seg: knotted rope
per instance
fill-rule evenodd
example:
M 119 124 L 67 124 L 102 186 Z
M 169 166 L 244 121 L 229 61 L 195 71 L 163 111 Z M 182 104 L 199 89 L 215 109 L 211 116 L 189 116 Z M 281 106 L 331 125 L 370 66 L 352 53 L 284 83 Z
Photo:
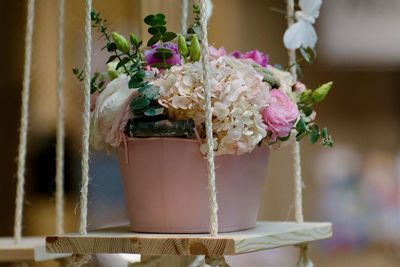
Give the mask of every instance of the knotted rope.
M 22 95 L 21 112 L 19 136 L 17 178 L 16 198 L 15 203 L 16 205 L 15 210 L 14 233 L 14 238 L 16 245 L 21 241 L 22 229 L 23 204 L 24 196 L 25 171 L 27 147 L 28 116 L 30 87 L 31 79 L 31 69 L 32 47 L 32 41 L 34 21 L 34 10 L 35 0 L 27 0 L 27 14 L 25 40 L 25 59 L 23 73 L 23 82 Z
M 302 179 L 301 164 L 300 143 L 295 140 L 293 154 L 294 152 L 294 183 L 295 205 L 295 219 L 297 223 L 304 223 L 303 211 L 302 194 L 303 184 Z M 300 253 L 299 260 L 297 264 L 298 267 L 313 267 L 313 264 L 309 258 L 308 260 L 307 252 L 308 248 L 307 244 L 303 244 L 299 246 L 300 248 Z M 297 81 L 296 58 L 296 51 L 288 49 L 290 71 L 293 77 L 294 81 Z M 287 21 L 288 27 L 294 24 L 295 16 L 295 9 L 294 0 L 287 0 Z
M 182 0 L 182 7 L 181 24 L 181 34 L 186 34 L 187 29 L 188 11 L 188 0 Z
M 57 114 L 58 112 L 57 129 L 57 135 L 56 158 L 56 175 L 55 179 L 56 187 L 56 230 L 57 234 L 63 234 L 64 232 L 64 160 L 64 138 L 65 134 L 64 123 L 64 57 L 64 9 L 65 8 L 64 1 L 66 0 L 59 0 L 59 10 L 58 33 L 58 52 L 57 67 L 58 71 L 57 84 L 57 101 L 58 107 Z
M 210 220 L 210 232 L 212 236 L 217 236 L 218 232 L 218 207 L 216 195 L 216 179 L 215 174 L 214 151 L 214 144 L 212 120 L 212 111 L 211 94 L 211 90 L 209 82 L 209 72 L 208 59 L 209 55 L 208 44 L 208 23 L 206 11 L 207 9 L 207 5 L 206 0 L 200 0 L 200 6 L 201 12 L 200 16 L 201 34 L 201 51 L 202 57 L 201 59 L 203 71 L 203 83 L 205 94 L 205 115 L 206 133 L 207 151 L 208 173 L 208 186 L 209 198 Z

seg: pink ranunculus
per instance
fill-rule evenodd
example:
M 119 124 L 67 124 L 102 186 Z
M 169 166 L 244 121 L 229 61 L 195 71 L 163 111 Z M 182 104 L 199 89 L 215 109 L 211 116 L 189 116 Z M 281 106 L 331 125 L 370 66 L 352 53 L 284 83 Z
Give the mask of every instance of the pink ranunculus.
M 268 64 L 268 56 L 257 50 L 251 50 L 253 51 L 246 52 L 242 57 L 242 58 L 246 58 L 251 59 L 258 64 L 264 67 L 266 67 Z
M 211 59 L 217 59 L 222 56 L 225 56 L 227 53 L 224 47 L 221 47 L 218 49 L 213 46 L 209 46 L 209 55 Z
M 240 51 L 236 50 L 232 52 L 229 54 L 229 55 L 235 58 L 238 58 L 239 59 L 243 57 L 243 56 Z
M 290 132 L 293 126 L 299 115 L 298 107 L 291 101 L 287 95 L 277 89 L 272 89 L 270 92 L 270 102 L 268 106 L 262 111 L 262 115 L 264 122 L 268 125 L 268 129 L 272 134 L 271 139 L 274 143 L 278 137 L 286 137 Z

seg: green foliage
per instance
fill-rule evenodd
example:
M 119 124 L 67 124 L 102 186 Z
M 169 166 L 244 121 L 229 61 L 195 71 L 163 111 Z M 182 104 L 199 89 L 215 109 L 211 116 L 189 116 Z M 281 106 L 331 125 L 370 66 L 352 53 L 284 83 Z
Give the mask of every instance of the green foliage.
M 72 70 L 74 75 L 76 76 L 79 81 L 83 81 L 85 76 L 84 75 L 83 70 L 81 70 L 78 68 L 73 68 L 73 70 Z
M 150 26 L 148 30 L 148 31 L 152 36 L 147 43 L 148 48 L 149 47 L 154 45 L 161 41 L 162 42 L 169 42 L 173 40 L 177 37 L 177 34 L 172 32 L 168 32 L 166 26 L 165 14 L 156 14 L 154 15 L 149 15 L 145 17 L 144 22 L 148 25 Z
M 193 7 L 193 12 L 195 16 L 194 18 L 194 22 L 190 25 L 187 31 L 187 34 L 194 34 L 198 36 L 200 36 L 201 29 L 200 26 L 200 11 L 201 13 L 200 7 L 198 4 L 194 4 Z
M 316 55 L 316 50 L 313 48 L 310 47 L 306 48 L 300 48 L 299 50 L 302 57 L 306 62 L 310 64 L 313 63 L 316 58 L 317 54 Z

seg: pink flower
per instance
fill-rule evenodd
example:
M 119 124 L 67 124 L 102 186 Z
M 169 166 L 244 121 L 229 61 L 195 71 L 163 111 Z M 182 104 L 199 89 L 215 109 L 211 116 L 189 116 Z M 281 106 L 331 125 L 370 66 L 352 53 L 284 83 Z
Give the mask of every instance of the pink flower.
M 290 132 L 293 126 L 299 115 L 298 107 L 288 98 L 288 96 L 277 89 L 272 89 L 270 92 L 270 104 L 263 110 L 262 115 L 264 122 L 268 125 L 268 130 L 272 132 L 271 141 L 275 142 L 278 137 L 286 137 Z
M 222 56 L 225 56 L 227 53 L 224 47 L 221 47 L 218 49 L 213 46 L 209 46 L 209 55 L 211 59 L 217 59 Z
M 266 67 L 268 64 L 268 56 L 257 50 L 253 50 L 248 52 L 247 52 L 241 57 L 244 58 L 251 59 L 258 64 L 264 67 Z

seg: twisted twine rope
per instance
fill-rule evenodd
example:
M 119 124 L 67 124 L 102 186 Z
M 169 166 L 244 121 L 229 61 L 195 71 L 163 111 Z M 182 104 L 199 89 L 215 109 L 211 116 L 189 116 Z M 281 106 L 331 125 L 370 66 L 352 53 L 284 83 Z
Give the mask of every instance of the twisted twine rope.
M 80 202 L 80 217 L 79 232 L 82 236 L 87 234 L 87 205 L 89 177 L 89 146 L 90 124 L 90 93 L 91 71 L 91 43 L 92 39 L 91 32 L 91 14 L 92 0 L 86 0 L 85 35 L 85 67 L 84 72 L 85 76 L 84 81 L 84 101 L 83 122 L 82 145 L 81 162 L 82 174 Z
M 188 0 L 182 0 L 182 7 L 181 24 L 181 34 L 186 34 L 187 27 L 188 13 Z
M 295 218 L 297 223 L 301 223 L 305 220 L 303 219 L 302 196 L 302 191 L 303 183 L 302 185 L 301 167 L 300 144 L 296 141 L 294 145 L 294 151 L 293 149 L 294 157 L 294 174 L 295 190 L 294 188 L 295 194 Z M 296 50 L 288 50 L 289 58 L 289 64 L 291 67 L 290 72 L 293 77 L 294 81 L 297 81 L 296 60 Z M 287 0 L 287 22 L 289 28 L 294 22 L 294 0 Z
M 22 229 L 23 204 L 24 196 L 25 171 L 27 147 L 28 116 L 30 87 L 31 79 L 31 69 L 32 47 L 32 41 L 34 22 L 34 10 L 35 0 L 27 0 L 27 15 L 25 39 L 25 59 L 24 66 L 22 95 L 21 112 L 19 136 L 17 178 L 17 184 L 15 204 L 16 204 L 15 210 L 14 233 L 14 240 L 17 245 L 21 241 Z
M 303 211 L 302 194 L 303 185 L 302 178 L 301 163 L 300 142 L 295 141 L 293 150 L 294 156 L 294 183 L 295 205 L 295 219 L 297 223 L 303 223 L 304 221 Z M 300 250 L 299 257 L 297 264 L 298 267 L 313 267 L 313 264 L 307 255 L 308 246 L 307 244 L 303 244 L 298 246 Z M 294 81 L 297 81 L 296 58 L 296 50 L 288 50 L 290 71 L 293 77 Z M 294 0 L 287 0 L 287 23 L 289 28 L 294 23 L 295 15 L 295 9 Z
M 58 106 L 57 135 L 56 158 L 56 175 L 55 179 L 56 187 L 56 230 L 57 234 L 64 234 L 64 175 L 64 138 L 65 134 L 64 123 L 64 76 L 64 7 L 65 9 L 64 0 L 59 0 L 59 10 L 58 33 L 58 52 L 57 67 L 58 71 L 57 86 L 57 102 Z
M 208 44 L 208 24 L 206 11 L 207 9 L 207 5 L 206 0 L 200 0 L 201 14 L 200 13 L 201 35 L 201 47 L 202 57 L 201 59 L 203 71 L 203 82 L 205 94 L 205 107 L 207 146 L 208 177 L 209 206 L 210 212 L 210 232 L 212 236 L 217 236 L 218 232 L 218 205 L 216 195 L 216 179 L 215 174 L 214 151 L 214 147 L 212 119 L 211 89 L 209 83 L 209 72 L 208 59 L 209 55 Z
M 226 262 L 224 257 L 222 256 L 214 257 L 210 256 L 206 256 L 205 259 L 205 263 L 210 266 L 213 267 L 230 267 L 230 265 Z

